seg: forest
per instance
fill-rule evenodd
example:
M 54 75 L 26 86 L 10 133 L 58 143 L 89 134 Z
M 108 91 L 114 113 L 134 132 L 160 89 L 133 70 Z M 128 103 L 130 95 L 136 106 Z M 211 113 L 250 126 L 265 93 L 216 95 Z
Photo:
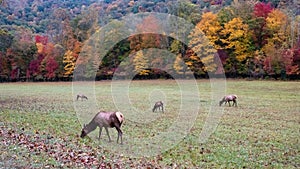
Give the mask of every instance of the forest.
M 96 74 L 86 73 L 84 78 L 100 80 L 105 79 L 111 79 L 119 68 L 135 73 L 135 78 L 141 79 L 172 78 L 169 72 L 186 77 L 188 72 L 184 65 L 188 66 L 194 76 L 198 78 L 208 78 L 208 73 L 215 74 L 225 74 L 229 78 L 286 79 L 300 79 L 300 2 L 289 0 L 207 0 L 186 0 L 182 1 L 170 0 L 88 0 L 84 1 L 76 0 L 0 0 L 0 82 L 17 81 L 67 81 L 72 80 L 74 71 L 78 65 L 87 63 L 76 61 L 89 39 L 103 27 L 114 20 L 118 20 L 127 15 L 148 12 L 169 14 L 185 19 L 196 27 L 189 32 L 185 32 L 190 43 L 186 44 L 176 39 L 162 34 L 140 34 L 129 37 L 116 44 L 104 57 L 99 64 L 92 63 Z M 144 54 L 142 49 L 149 49 L 154 48 L 170 51 L 176 58 L 171 62 L 162 57 L 152 58 L 154 56 Z M 148 17 L 139 24 L 136 29 L 149 29 L 154 30 L 161 29 L 154 15 Z M 150 68 L 156 65 L 164 65 L 159 67 L 166 71 Z M 203 42 L 203 33 L 208 40 L 208 44 Z M 201 52 L 204 56 L 199 59 L 196 54 Z M 216 57 L 220 59 L 221 64 L 215 64 Z M 124 73 L 121 78 L 128 78 L 128 74 Z

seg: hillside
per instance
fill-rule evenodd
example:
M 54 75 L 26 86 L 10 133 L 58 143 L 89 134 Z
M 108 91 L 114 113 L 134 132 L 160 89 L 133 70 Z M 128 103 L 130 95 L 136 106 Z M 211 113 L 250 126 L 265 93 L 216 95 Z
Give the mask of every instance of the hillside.
M 114 19 L 119 19 L 130 14 L 148 12 L 166 13 L 180 17 L 195 25 L 206 24 L 209 28 L 202 27 L 201 29 L 210 40 L 210 45 L 214 46 L 222 62 L 226 75 L 234 77 L 266 77 L 283 78 L 287 75 L 292 78 L 298 77 L 300 70 L 299 47 L 299 25 L 300 3 L 294 3 L 290 0 L 279 1 L 275 0 L 266 1 L 210 0 L 186 0 L 182 1 L 170 0 L 157 0 L 153 1 L 143 0 L 59 0 L 55 1 L 49 0 L 2 0 L 0 7 L 0 59 L 0 81 L 39 80 L 53 80 L 72 79 L 74 64 L 80 54 L 82 47 L 95 31 L 109 23 Z M 137 37 L 133 37 L 122 41 L 108 54 L 97 72 L 97 78 L 110 78 L 122 60 L 132 52 L 139 49 L 133 46 Z M 160 45 L 176 54 L 181 53 L 182 57 L 197 77 L 207 77 L 207 69 L 202 61 L 193 59 L 193 51 L 179 42 L 169 37 L 145 35 L 149 39 L 161 38 Z M 239 37 L 246 40 L 239 44 L 227 38 L 236 31 L 227 30 L 228 25 L 237 25 L 236 29 L 244 29 L 244 37 Z M 149 76 L 142 78 L 149 78 L 165 76 L 163 72 L 149 69 Z M 219 27 L 213 32 L 212 26 L 217 26 L 208 21 L 216 16 Z M 173 67 L 173 72 L 181 74 L 182 69 L 175 64 L 167 67 Z M 209 69 L 215 73 L 221 69 L 213 66 Z M 206 16 L 207 22 L 202 14 L 212 13 L 214 15 Z M 130 71 L 137 69 L 131 66 Z M 164 61 L 156 59 L 156 63 Z M 141 48 L 150 48 L 145 45 Z M 220 39 L 218 41 L 212 40 L 216 38 Z M 151 21 L 155 23 L 155 17 Z M 155 64 L 151 61 L 150 66 Z M 132 66 L 138 63 L 131 63 Z M 278 52 L 270 53 L 274 50 Z M 288 50 L 293 51 L 288 54 Z

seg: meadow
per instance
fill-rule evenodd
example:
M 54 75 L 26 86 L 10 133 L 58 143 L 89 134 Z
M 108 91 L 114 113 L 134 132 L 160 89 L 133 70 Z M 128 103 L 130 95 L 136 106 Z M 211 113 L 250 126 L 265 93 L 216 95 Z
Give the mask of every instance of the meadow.
M 203 128 L 205 121 L 213 107 L 220 109 L 217 99 L 211 97 L 211 85 L 209 80 L 197 80 L 198 95 L 192 96 L 186 95 L 185 101 L 181 100 L 182 92 L 192 93 L 196 89 L 190 90 L 192 85 L 190 81 L 184 81 L 183 85 L 187 88 L 180 88 L 174 80 L 129 81 L 128 96 L 119 99 L 112 96 L 111 81 L 101 81 L 90 84 L 95 86 L 95 91 L 86 91 L 84 84 L 81 89 L 90 99 L 76 102 L 74 88 L 71 82 L 11 83 L 0 83 L 0 168 L 139 168 L 300 168 L 300 83 L 296 81 L 262 81 L 226 80 L 226 93 L 238 95 L 238 107 L 222 106 L 222 113 L 214 131 L 205 142 L 199 142 L 199 136 Z M 79 137 L 83 123 L 87 123 L 97 112 L 93 109 L 105 110 L 122 111 L 125 116 L 125 122 L 122 127 L 124 140 L 124 145 L 117 145 L 115 129 L 109 129 L 113 142 L 109 143 L 104 131 L 101 142 L 94 140 L 98 133 L 98 128 L 88 137 L 83 139 Z M 187 133 L 177 135 L 173 128 L 166 140 L 161 140 L 160 144 L 168 148 L 162 149 L 160 153 L 151 154 L 151 150 L 146 147 L 135 147 L 142 155 L 134 156 L 130 153 L 126 154 L 126 149 L 132 140 L 144 139 L 143 145 L 152 144 L 151 139 L 156 137 L 178 121 L 177 117 L 181 117 L 179 110 L 189 110 L 194 107 L 187 104 L 200 104 L 193 122 L 188 114 L 183 124 L 179 124 L 175 130 L 192 123 Z M 162 99 L 165 103 L 165 112 L 152 112 L 151 109 L 156 99 Z M 164 145 L 164 141 L 171 143 L 167 139 L 175 139 L 182 136 L 174 145 Z M 126 90 L 118 93 L 122 96 Z M 120 80 L 120 85 L 127 83 Z M 118 153 L 118 149 L 122 149 L 122 153 Z M 118 95 L 117 90 L 114 94 Z

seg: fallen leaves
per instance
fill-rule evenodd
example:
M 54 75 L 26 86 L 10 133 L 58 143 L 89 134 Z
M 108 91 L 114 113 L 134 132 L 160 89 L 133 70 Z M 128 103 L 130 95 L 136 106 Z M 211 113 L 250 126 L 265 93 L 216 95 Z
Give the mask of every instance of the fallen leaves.
M 97 158 L 97 153 L 95 149 L 91 149 L 91 147 L 87 146 L 83 146 L 75 148 L 67 144 L 75 144 L 72 142 L 66 142 L 62 139 L 55 138 L 35 132 L 35 134 L 26 134 L 22 131 L 19 133 L 12 129 L 9 129 L 5 127 L 1 126 L 0 129 L 0 138 L 1 144 L 7 146 L 12 145 L 16 145 L 25 147 L 29 152 L 37 155 L 43 153 L 54 159 L 64 166 L 83 166 L 88 168 L 92 166 L 106 167 L 110 168 L 108 164 L 104 163 L 101 158 Z
M 26 152 L 20 152 L 13 156 L 15 157 L 9 157 L 16 159 L 20 156 L 24 156 L 31 161 L 32 155 L 42 155 L 49 159 L 47 160 L 49 164 L 39 164 L 46 168 L 68 167 L 75 168 L 87 168 L 112 169 L 110 168 L 119 169 L 128 167 L 137 168 L 163 168 L 158 162 L 162 157 L 155 158 L 150 160 L 144 159 L 133 159 L 126 157 L 122 154 L 118 155 L 113 154 L 106 150 L 104 150 L 98 147 L 94 147 L 81 143 L 79 139 L 56 138 L 46 133 L 41 133 L 38 131 L 29 132 L 22 128 L 20 130 L 16 129 L 9 128 L 1 124 L 0 129 L 0 141 L 1 145 L 6 147 L 13 146 L 20 147 L 26 150 Z M 25 166 L 25 168 L 30 168 L 33 166 Z M 49 162 L 50 161 L 55 161 L 54 164 Z M 18 164 L 22 166 L 25 164 Z

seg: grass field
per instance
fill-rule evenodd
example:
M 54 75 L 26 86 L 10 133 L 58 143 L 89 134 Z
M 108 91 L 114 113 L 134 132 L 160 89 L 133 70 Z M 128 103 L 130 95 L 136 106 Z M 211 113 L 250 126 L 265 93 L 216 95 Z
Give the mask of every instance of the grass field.
M 83 139 L 79 138 L 82 122 L 87 122 L 97 112 L 89 112 L 85 115 L 77 112 L 93 110 L 93 92 L 86 91 L 90 99 L 86 101 L 74 101 L 71 82 L 47 83 L 0 83 L 0 168 L 115 168 L 266 168 L 300 168 L 300 82 L 228 80 L 226 84 L 226 93 L 238 95 L 238 107 L 223 106 L 224 110 L 216 129 L 204 144 L 199 142 L 199 136 L 203 128 L 205 120 L 209 115 L 211 106 L 219 108 L 218 101 L 211 98 L 211 88 L 209 80 L 198 80 L 197 84 L 200 97 L 198 115 L 188 133 L 181 139 L 169 148 L 163 150 L 158 154 L 148 157 L 146 147 L 141 147 L 140 152 L 145 153 L 145 157 L 131 157 L 130 154 L 113 152 L 108 148 L 113 146 L 115 150 L 127 148 L 131 140 L 144 138 L 145 144 L 152 144 L 151 140 L 171 126 L 179 115 L 179 109 L 188 109 L 192 107 L 182 107 L 181 93 L 189 89 L 190 81 L 185 82 L 186 89 L 179 88 L 174 80 L 158 80 L 154 81 L 132 81 L 128 89 L 130 104 L 127 109 L 121 110 L 126 118 L 122 128 L 124 135 L 124 145 L 116 145 L 116 133 L 112 128 L 109 132 L 114 142 L 108 143 L 107 137 L 103 135 L 100 142 L 93 139 L 98 134 L 98 130 L 93 132 L 90 137 Z M 107 110 L 118 110 L 115 106 L 118 101 L 111 96 L 111 83 L 107 81 L 95 82 L 95 98 L 98 109 Z M 159 96 L 165 103 L 165 113 L 159 112 L 151 113 L 152 103 Z M 194 97 L 187 98 L 191 104 L 196 104 Z M 170 132 L 170 138 L 176 135 Z M 190 123 L 187 119 L 183 125 Z M 163 139 L 160 144 L 164 144 Z

